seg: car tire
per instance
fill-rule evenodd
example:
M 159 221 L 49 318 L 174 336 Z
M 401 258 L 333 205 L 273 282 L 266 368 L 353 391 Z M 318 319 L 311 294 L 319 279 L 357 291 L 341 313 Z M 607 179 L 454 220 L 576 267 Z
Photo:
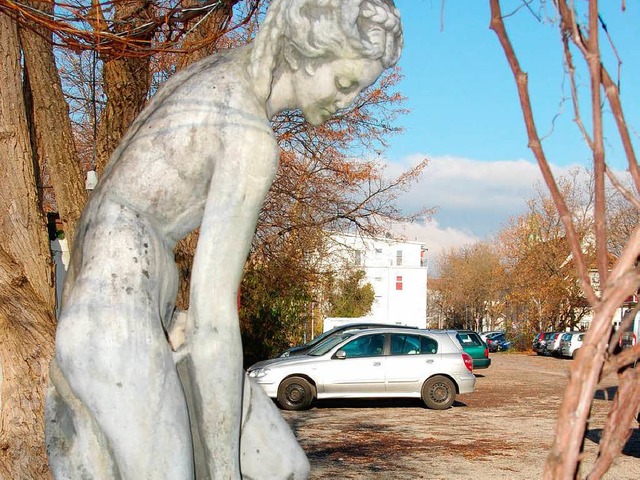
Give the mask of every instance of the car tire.
M 282 381 L 278 389 L 277 400 L 281 408 L 285 410 L 303 410 L 309 408 L 314 398 L 312 385 L 302 377 L 290 377 Z
M 572 359 L 575 359 L 578 352 L 579 348 L 578 348 L 574 350 L 571 356 Z
M 421 395 L 423 401 L 428 408 L 438 410 L 449 409 L 455 400 L 456 392 L 455 386 L 452 380 L 444 376 L 439 375 L 430 378 L 425 382 L 422 388 Z

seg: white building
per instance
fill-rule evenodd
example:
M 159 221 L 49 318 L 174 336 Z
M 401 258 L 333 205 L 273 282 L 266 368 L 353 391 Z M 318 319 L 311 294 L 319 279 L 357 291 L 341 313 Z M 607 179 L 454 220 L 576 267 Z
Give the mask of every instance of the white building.
M 330 248 L 329 258 L 336 269 L 345 268 L 363 269 L 366 274 L 366 280 L 374 287 L 375 299 L 371 313 L 367 316 L 356 319 L 352 318 L 327 318 L 324 322 L 324 331 L 341 324 L 361 321 L 406 325 L 426 328 L 427 308 L 427 285 L 428 269 L 426 244 L 418 242 L 401 242 L 390 239 L 380 239 L 364 238 L 359 235 L 332 235 L 333 244 Z

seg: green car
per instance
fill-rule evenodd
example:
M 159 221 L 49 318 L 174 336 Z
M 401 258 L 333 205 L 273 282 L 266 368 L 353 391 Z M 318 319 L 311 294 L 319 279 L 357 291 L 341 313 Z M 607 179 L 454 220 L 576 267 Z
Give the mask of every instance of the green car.
M 477 332 L 465 330 L 456 330 L 456 336 L 464 350 L 466 352 L 472 357 L 474 370 L 477 369 L 484 369 L 489 367 L 491 363 L 491 359 L 489 357 L 489 351 L 488 347 L 478 334 Z

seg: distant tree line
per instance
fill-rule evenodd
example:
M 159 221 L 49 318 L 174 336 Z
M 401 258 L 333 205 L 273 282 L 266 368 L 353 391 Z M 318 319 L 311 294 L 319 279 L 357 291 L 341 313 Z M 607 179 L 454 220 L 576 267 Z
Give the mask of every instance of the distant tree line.
M 533 336 L 538 332 L 580 328 L 580 321 L 593 311 L 585 298 L 572 258 L 572 253 L 566 238 L 565 231 L 550 195 L 541 188 L 537 188 L 536 195 L 528 200 L 525 212 L 513 218 L 490 240 L 443 252 L 437 259 L 437 279 L 430 285 L 429 316 L 433 323 L 446 328 L 495 329 L 499 326 L 506 329 L 518 348 L 530 349 Z M 584 169 L 577 168 L 558 179 L 558 184 L 568 204 L 585 256 L 595 272 L 595 245 L 593 235 L 593 174 Z M 615 189 L 607 188 L 609 208 L 607 214 L 609 256 L 612 265 L 640 219 L 638 211 Z

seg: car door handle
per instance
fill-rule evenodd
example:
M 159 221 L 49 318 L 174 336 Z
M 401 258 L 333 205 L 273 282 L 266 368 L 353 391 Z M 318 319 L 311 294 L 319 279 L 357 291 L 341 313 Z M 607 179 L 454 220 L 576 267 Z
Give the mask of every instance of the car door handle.
M 427 360 L 424 361 L 428 364 L 430 364 L 434 363 L 434 360 L 433 359 L 429 359 Z
M 375 362 L 374 361 L 373 366 L 380 366 L 381 364 L 381 362 Z

